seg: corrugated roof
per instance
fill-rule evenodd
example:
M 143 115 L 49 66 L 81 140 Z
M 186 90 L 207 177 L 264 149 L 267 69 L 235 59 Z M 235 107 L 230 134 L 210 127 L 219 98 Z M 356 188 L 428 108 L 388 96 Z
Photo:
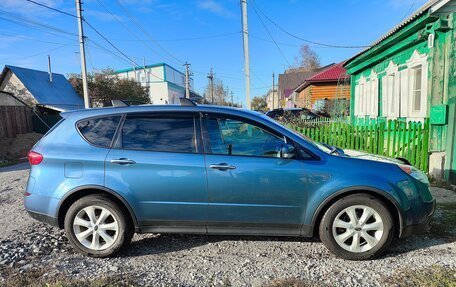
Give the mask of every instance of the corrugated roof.
M 308 81 L 337 81 L 341 79 L 348 78 L 348 76 L 346 72 L 346 70 L 343 66 L 344 62 L 340 63 L 330 67 L 323 71 L 316 74 L 307 80 Z
M 283 97 L 287 97 L 292 93 L 286 94 L 286 90 L 290 89 L 293 91 L 299 85 L 304 81 L 319 72 L 335 64 L 333 63 L 311 71 L 301 71 L 297 69 L 293 71 L 289 71 L 283 74 L 279 74 L 278 85 L 279 94 Z
M 345 62 L 340 63 L 331 65 L 331 66 L 315 74 L 308 78 L 297 86 L 293 91 L 300 92 L 308 86 L 313 83 L 320 82 L 335 82 L 349 78 L 345 68 L 343 66 Z
M 6 65 L 0 77 L 0 83 L 2 82 L 7 73 L 8 69 L 17 76 L 17 77 L 34 97 L 40 105 L 47 106 L 59 111 L 65 111 L 79 109 L 84 109 L 84 101 L 77 93 L 69 82 L 62 74 L 52 73 L 52 82 L 49 81 L 49 76 L 48 72 L 24 68 L 10 65 Z
M 411 15 L 407 18 L 391 29 L 385 34 L 373 43 L 367 48 L 361 51 L 346 61 L 344 65 L 348 64 L 348 63 L 362 54 L 363 54 L 375 46 L 379 44 L 391 36 L 404 27 L 429 11 L 434 12 L 441 7 L 449 2 L 453 1 L 455 0 L 430 0 L 427 2 Z

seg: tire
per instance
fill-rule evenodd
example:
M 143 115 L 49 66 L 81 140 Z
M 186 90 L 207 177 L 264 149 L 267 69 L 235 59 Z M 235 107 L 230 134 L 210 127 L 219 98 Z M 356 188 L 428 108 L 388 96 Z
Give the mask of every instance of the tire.
M 319 230 L 320 238 L 324 245 L 337 256 L 344 259 L 353 260 L 363 260 L 372 259 L 381 255 L 390 245 L 394 236 L 394 224 L 392 216 L 381 200 L 373 196 L 366 194 L 354 194 L 342 198 L 330 206 L 325 213 L 320 223 Z
M 78 252 L 88 256 L 97 257 L 108 257 L 113 256 L 126 247 L 130 243 L 135 230 L 129 224 L 128 218 L 121 206 L 106 196 L 99 194 L 94 194 L 83 197 L 73 203 L 68 210 L 65 216 L 64 225 L 65 233 L 69 241 Z

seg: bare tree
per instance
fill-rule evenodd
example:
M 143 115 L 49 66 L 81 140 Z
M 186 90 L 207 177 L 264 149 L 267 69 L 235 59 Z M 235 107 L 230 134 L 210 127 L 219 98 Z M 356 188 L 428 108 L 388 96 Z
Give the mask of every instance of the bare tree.
M 296 69 L 303 71 L 311 71 L 321 67 L 320 63 L 320 59 L 317 53 L 307 45 L 304 45 L 300 48 L 298 57 L 295 58 L 296 65 Z
M 212 103 L 213 100 L 213 104 L 218 105 L 228 105 L 228 96 L 227 91 L 224 85 L 222 80 L 218 80 L 214 79 L 214 84 L 213 99 L 212 96 L 212 89 L 210 83 L 206 88 L 204 93 L 204 97 L 207 103 Z

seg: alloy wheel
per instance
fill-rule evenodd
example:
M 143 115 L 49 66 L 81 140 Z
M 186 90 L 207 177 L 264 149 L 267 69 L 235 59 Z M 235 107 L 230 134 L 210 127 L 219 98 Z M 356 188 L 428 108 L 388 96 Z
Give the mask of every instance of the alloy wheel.
M 73 221 L 73 232 L 79 242 L 85 247 L 95 251 L 98 251 L 106 249 L 113 245 L 117 238 L 119 231 L 119 224 L 113 213 L 106 208 L 99 206 L 87 206 L 80 210 L 76 215 Z
M 383 236 L 384 224 L 380 214 L 374 209 L 368 206 L 362 205 L 353 205 L 342 210 L 335 218 L 332 226 L 333 230 L 333 236 L 337 244 L 347 251 L 358 253 L 368 251 L 375 247 Z

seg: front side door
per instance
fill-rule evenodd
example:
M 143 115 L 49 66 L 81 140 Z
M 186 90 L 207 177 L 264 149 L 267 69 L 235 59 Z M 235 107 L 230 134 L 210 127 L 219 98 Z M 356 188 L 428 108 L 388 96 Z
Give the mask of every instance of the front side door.
M 215 114 L 204 116 L 203 121 L 203 134 L 206 157 L 206 163 L 209 199 L 208 212 L 208 229 L 209 233 L 299 235 L 302 224 L 306 203 L 306 193 L 303 182 L 304 167 L 302 162 L 297 159 L 285 159 L 280 157 L 280 148 L 286 143 L 287 139 L 280 135 L 276 134 L 256 123 L 237 118 L 231 118 Z
M 128 114 L 124 119 L 121 128 L 118 132 L 114 146 L 110 151 L 106 159 L 106 186 L 122 194 L 132 204 L 142 231 L 149 232 L 173 232 L 206 233 L 207 199 L 206 174 L 204 160 L 204 156 L 201 152 L 201 146 L 199 122 L 199 113 L 185 113 L 168 114 L 160 113 L 150 113 L 148 114 Z

